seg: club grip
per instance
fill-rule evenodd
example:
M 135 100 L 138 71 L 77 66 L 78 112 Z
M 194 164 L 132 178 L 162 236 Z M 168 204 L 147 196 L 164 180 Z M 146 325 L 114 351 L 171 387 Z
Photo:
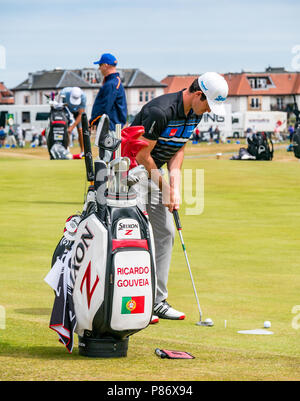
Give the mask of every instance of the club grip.
M 89 182 L 94 181 L 94 171 L 92 153 L 91 149 L 90 134 L 88 124 L 88 119 L 86 113 L 83 113 L 82 116 L 81 120 L 82 124 L 83 138 L 84 151 L 86 170 L 87 175 L 87 179 Z
M 178 211 L 177 210 L 173 210 L 173 214 L 177 230 L 181 230 L 182 228 L 180 220 Z

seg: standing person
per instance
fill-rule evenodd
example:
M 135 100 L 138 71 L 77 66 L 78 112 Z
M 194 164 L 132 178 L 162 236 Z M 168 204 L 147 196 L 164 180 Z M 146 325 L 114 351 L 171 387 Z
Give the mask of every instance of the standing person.
M 83 144 L 83 138 L 81 122 L 81 118 L 82 114 L 85 110 L 86 106 L 86 96 L 83 92 L 79 87 L 64 87 L 60 93 L 60 98 L 61 96 L 63 102 L 66 103 L 69 110 L 74 118 L 74 122 L 68 127 L 69 141 L 70 143 L 70 136 L 72 135 L 72 131 L 77 127 L 79 144 L 81 151 L 82 156 L 84 151 Z
M 175 232 L 172 214 L 173 210 L 178 210 L 180 202 L 180 172 L 183 162 L 185 146 L 194 130 L 201 120 L 203 113 L 212 111 L 218 115 L 225 115 L 224 103 L 228 93 L 228 85 L 222 76 L 213 72 L 207 72 L 194 81 L 189 88 L 176 93 L 165 94 L 152 100 L 144 106 L 134 119 L 132 126 L 144 125 L 145 131 L 143 138 L 148 143 L 148 147 L 141 149 L 136 157 L 138 163 L 144 165 L 149 174 L 149 181 L 145 196 L 140 206 L 145 210 L 144 201 L 154 233 L 157 282 L 157 288 L 152 323 L 158 322 L 158 318 L 177 320 L 185 319 L 185 314 L 171 307 L 167 301 L 168 294 L 167 285 Z M 161 167 L 166 163 L 169 173 L 169 183 L 163 177 Z M 138 194 L 142 193 L 143 189 L 139 188 Z
M 209 139 L 209 143 L 212 143 L 213 141 L 214 135 L 213 126 L 210 126 L 209 130 L 208 130 L 210 138 Z
M 93 63 L 99 65 L 99 69 L 104 78 L 103 80 L 103 84 L 98 93 L 93 106 L 91 115 L 90 126 L 97 126 L 99 120 L 103 114 L 109 115 L 108 116 L 110 120 L 110 125 L 109 129 L 115 131 L 115 124 L 121 124 L 121 128 L 126 124 L 127 116 L 127 105 L 125 93 L 119 74 L 116 70 L 117 60 L 111 53 L 103 53 L 99 60 Z
M 0 146 L 5 146 L 6 134 L 6 133 L 3 127 L 1 125 L 0 128 Z
M 291 124 L 288 129 L 289 135 L 289 140 L 291 144 L 293 142 L 294 128 Z
M 17 147 L 17 142 L 15 136 L 15 132 L 12 126 L 9 126 L 7 141 L 7 144 L 13 148 Z
M 219 142 L 220 138 L 220 131 L 217 125 L 214 132 L 215 135 L 216 133 L 216 140 L 218 140 Z

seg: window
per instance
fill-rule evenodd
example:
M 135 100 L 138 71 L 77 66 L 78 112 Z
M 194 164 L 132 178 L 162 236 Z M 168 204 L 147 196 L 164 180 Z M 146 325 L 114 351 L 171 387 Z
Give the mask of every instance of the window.
M 251 99 L 250 97 L 249 108 L 252 109 L 259 109 L 260 107 L 260 99 L 256 97 L 252 97 Z
M 22 112 L 22 123 L 28 123 L 32 122 L 30 120 L 30 112 Z
M 148 102 L 149 100 L 149 93 L 147 90 L 145 93 L 145 102 Z
M 252 89 L 267 89 L 274 86 L 272 81 L 270 77 L 266 76 L 260 77 L 255 77 L 251 76 L 253 77 L 248 77 L 248 81 Z
M 151 100 L 154 99 L 154 91 L 151 91 Z
M 36 115 L 36 121 L 44 121 L 48 120 L 48 119 L 50 115 L 50 113 L 46 112 L 37 112 Z
M 143 93 L 141 90 L 139 93 L 139 101 L 142 102 L 143 102 Z
M 282 110 L 283 108 L 283 97 L 279 97 L 275 100 L 277 101 L 277 106 L 278 110 Z
M 29 95 L 25 95 L 24 98 L 24 104 L 29 104 L 30 102 L 30 96 Z

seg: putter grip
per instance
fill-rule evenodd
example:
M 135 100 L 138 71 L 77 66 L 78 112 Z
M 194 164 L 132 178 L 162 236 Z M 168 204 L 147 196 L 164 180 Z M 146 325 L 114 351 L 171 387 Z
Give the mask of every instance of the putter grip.
M 84 151 L 87 179 L 89 182 L 94 181 L 94 175 L 93 160 L 92 155 L 90 138 L 90 134 L 88 126 L 88 121 L 86 113 L 82 114 L 81 122 L 82 120 L 83 139 Z
M 180 220 L 178 211 L 177 210 L 173 210 L 173 214 L 177 230 L 181 230 L 182 228 Z

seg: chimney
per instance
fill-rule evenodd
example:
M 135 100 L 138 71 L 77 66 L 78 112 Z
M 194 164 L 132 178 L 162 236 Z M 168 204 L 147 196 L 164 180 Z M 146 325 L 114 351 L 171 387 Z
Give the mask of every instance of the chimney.
M 33 84 L 33 73 L 29 73 L 28 76 L 28 82 L 29 88 L 30 90 Z

